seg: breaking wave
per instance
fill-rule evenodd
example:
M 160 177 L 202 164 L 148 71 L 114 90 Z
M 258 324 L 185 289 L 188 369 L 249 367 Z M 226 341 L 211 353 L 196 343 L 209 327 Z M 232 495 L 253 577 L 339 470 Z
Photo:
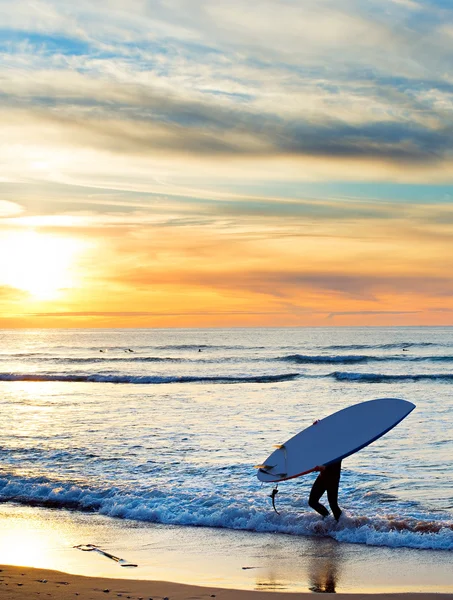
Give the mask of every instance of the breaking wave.
M 279 357 L 276 360 L 298 364 L 360 364 L 372 362 L 453 362 L 453 355 L 439 355 L 413 356 L 405 354 L 389 356 L 375 355 L 313 355 L 293 354 Z
M 95 364 L 104 365 L 111 363 L 122 364 L 161 363 L 173 363 L 210 364 L 233 363 L 241 364 L 267 362 L 265 363 L 280 362 L 310 365 L 348 364 L 363 364 L 377 362 L 386 362 L 391 363 L 396 362 L 413 363 L 417 362 L 448 363 L 453 362 L 453 355 L 437 355 L 415 356 L 406 353 L 387 356 L 383 355 L 361 354 L 316 355 L 296 353 L 271 357 L 247 356 L 225 356 L 220 359 L 208 354 L 201 354 L 194 357 L 190 355 L 180 356 L 155 356 L 131 354 L 124 356 L 113 356 L 107 352 L 101 356 L 97 355 L 92 357 L 51 357 L 38 353 L 26 355 L 0 355 L 0 360 L 9 360 L 13 358 L 26 358 L 31 362 L 37 364 L 41 363 L 85 365 Z
M 391 374 L 369 373 L 337 372 L 335 372 L 329 375 L 339 381 L 350 381 L 368 383 L 389 383 L 409 381 L 421 381 L 425 380 L 429 381 L 446 382 L 453 382 L 453 374 L 449 373 L 431 374 Z
M 365 363 L 371 360 L 380 360 L 376 357 L 361 355 L 339 355 L 335 356 L 313 355 L 309 355 L 294 354 L 276 358 L 280 361 L 301 364 L 354 364 Z
M 66 482 L 54 482 L 43 477 L 27 479 L 1 476 L 0 481 L 0 501 L 10 501 L 27 505 L 92 512 L 115 518 L 184 526 L 199 526 L 261 532 L 270 532 L 294 535 L 330 537 L 338 541 L 365 545 L 453 551 L 453 520 L 439 516 L 427 520 L 410 517 L 399 518 L 393 515 L 381 515 L 372 517 L 344 514 L 338 524 L 330 517 L 322 521 L 314 513 L 290 509 L 278 516 L 261 503 L 261 499 L 233 498 L 211 491 L 191 493 L 180 489 L 162 490 L 158 489 L 134 490 L 115 487 L 94 487 Z
M 170 376 L 149 376 L 113 374 L 69 374 L 59 373 L 45 374 L 23 373 L 0 373 L 0 381 L 63 382 L 79 382 L 102 383 L 127 384 L 160 384 L 183 383 L 203 383 L 226 384 L 249 383 L 271 383 L 289 381 L 295 379 L 300 376 L 299 373 L 275 374 L 270 374 L 243 376 Z
M 434 346 L 442 346 L 445 344 L 430 342 L 399 342 L 395 343 L 375 344 L 360 344 L 338 345 L 334 345 L 326 346 L 327 349 L 336 350 L 348 350 L 385 349 L 399 349 L 401 350 L 411 348 L 420 348 Z

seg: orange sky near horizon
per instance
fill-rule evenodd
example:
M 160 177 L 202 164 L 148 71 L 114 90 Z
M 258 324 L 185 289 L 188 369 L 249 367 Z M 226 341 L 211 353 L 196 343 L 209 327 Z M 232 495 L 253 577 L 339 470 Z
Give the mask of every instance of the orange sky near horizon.
M 214 219 L 200 215 L 191 217 L 189 223 L 174 217 L 147 219 L 146 211 L 124 215 L 103 227 L 85 221 L 54 225 L 20 225 L 22 217 L 13 217 L 8 236 L 2 239 L 3 278 L 7 285 L 2 288 L 2 327 L 198 327 L 267 326 L 420 325 L 446 325 L 453 303 L 449 297 L 453 241 L 442 223 L 426 226 L 430 216 L 422 211 L 411 219 L 380 216 L 371 221 L 355 217 L 345 221 L 279 217 L 245 216 Z
M 26 9 L 16 4 L 6 10 L 0 0 L 0 75 L 3 79 L 0 105 L 0 328 L 92 327 L 453 326 L 453 149 L 451 142 L 453 87 L 448 67 L 453 59 L 453 12 L 438 1 L 395 0 L 278 2 L 174 1 L 76 3 L 42 0 Z M 253 18 L 243 19 L 244 7 Z

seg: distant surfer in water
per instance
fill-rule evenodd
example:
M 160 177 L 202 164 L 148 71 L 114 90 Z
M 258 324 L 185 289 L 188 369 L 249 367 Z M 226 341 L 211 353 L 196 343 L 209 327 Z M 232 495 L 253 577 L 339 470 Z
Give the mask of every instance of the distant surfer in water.
M 326 507 L 319 502 L 322 495 L 326 492 L 329 504 L 335 519 L 338 521 L 342 513 L 338 505 L 338 492 L 341 473 L 341 460 L 325 466 L 319 466 L 316 470 L 320 472 L 312 487 L 309 498 L 308 505 L 324 517 L 328 516 L 329 512 Z

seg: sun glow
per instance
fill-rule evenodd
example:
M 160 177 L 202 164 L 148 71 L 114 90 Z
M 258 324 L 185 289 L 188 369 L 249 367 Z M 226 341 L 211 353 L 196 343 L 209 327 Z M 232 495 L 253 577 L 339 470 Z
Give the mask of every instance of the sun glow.
M 0 239 L 0 254 L 2 258 L 0 266 L 0 284 L 10 286 L 28 292 L 35 300 L 51 300 L 56 298 L 62 290 L 73 287 L 74 283 L 73 268 L 75 257 L 79 249 L 79 244 L 76 240 L 38 233 L 33 231 L 8 234 Z

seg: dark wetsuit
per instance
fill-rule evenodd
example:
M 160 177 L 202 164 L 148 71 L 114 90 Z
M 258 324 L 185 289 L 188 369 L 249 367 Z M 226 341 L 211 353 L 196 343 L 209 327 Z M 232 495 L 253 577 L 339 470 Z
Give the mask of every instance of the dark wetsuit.
M 328 465 L 321 471 L 314 483 L 309 498 L 309 506 L 315 510 L 324 517 L 328 516 L 329 512 L 326 507 L 319 502 L 322 495 L 327 491 L 328 501 L 333 514 L 337 522 L 342 512 L 337 503 L 338 497 L 338 491 L 341 472 L 341 461 L 339 461 Z

